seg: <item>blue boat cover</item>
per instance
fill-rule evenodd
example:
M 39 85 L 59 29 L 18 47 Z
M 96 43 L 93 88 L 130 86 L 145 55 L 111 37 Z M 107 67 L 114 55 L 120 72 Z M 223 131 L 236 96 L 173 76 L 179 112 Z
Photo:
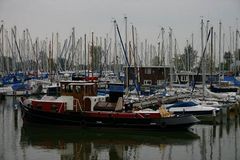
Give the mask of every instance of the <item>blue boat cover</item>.
M 197 105 L 197 104 L 191 101 L 187 101 L 189 102 L 177 102 L 172 105 L 171 105 L 166 108 L 171 108 L 184 107 L 192 107 Z
M 224 81 L 229 81 L 233 83 L 235 87 L 236 86 L 240 86 L 240 81 L 238 80 L 233 76 L 224 76 Z
M 14 84 L 11 86 L 14 91 L 27 90 L 31 89 L 29 88 L 31 87 L 27 84 L 21 83 L 18 83 Z

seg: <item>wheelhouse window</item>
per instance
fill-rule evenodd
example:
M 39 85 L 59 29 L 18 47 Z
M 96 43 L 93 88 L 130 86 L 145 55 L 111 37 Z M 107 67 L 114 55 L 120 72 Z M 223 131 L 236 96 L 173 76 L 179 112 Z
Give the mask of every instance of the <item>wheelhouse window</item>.
M 81 86 L 75 86 L 75 91 L 76 93 L 80 93 L 81 91 Z
M 67 87 L 66 85 L 66 89 L 68 93 L 72 93 L 73 91 L 73 86 L 72 85 L 68 85 Z
M 62 84 L 61 87 L 62 91 L 66 92 L 66 86 Z

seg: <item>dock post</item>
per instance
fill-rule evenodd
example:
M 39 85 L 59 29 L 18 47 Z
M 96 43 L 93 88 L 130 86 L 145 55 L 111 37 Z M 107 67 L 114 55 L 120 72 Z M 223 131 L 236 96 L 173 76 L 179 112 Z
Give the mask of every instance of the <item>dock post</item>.
M 235 119 L 237 119 L 238 115 L 238 103 L 236 103 L 235 106 L 234 110 L 235 114 L 234 112 L 235 116 Z
M 230 118 L 230 114 L 229 107 L 227 107 L 227 120 L 228 122 Z
M 215 127 L 216 124 L 216 109 L 213 109 L 212 113 L 213 119 L 213 123 Z
M 220 109 L 220 124 L 223 124 L 223 111 L 224 110 Z
M 239 116 L 240 112 L 240 108 L 239 110 L 240 106 L 239 102 L 236 103 L 238 109 L 238 113 L 237 113 Z

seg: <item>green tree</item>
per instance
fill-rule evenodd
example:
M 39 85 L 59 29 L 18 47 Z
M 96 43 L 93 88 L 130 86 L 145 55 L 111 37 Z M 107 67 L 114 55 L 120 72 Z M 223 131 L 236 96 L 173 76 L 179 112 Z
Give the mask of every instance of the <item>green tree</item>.
M 230 70 L 230 64 L 233 63 L 233 59 L 232 61 L 233 58 L 232 53 L 228 51 L 229 52 L 225 52 L 224 55 L 224 59 L 225 63 L 224 66 L 224 70 Z
M 173 59 L 175 67 L 176 68 L 178 69 L 176 70 L 192 70 L 196 67 L 197 59 L 197 51 L 193 49 L 191 45 L 189 45 L 184 48 L 184 53 L 179 55 L 175 55 L 174 59 Z
M 154 66 L 159 66 L 160 65 L 160 61 L 158 56 L 156 56 L 151 60 L 151 64 Z
M 94 71 L 100 71 L 101 64 L 102 52 L 101 46 L 94 46 L 93 53 L 92 61 L 93 65 L 92 63 L 93 67 L 92 65 Z

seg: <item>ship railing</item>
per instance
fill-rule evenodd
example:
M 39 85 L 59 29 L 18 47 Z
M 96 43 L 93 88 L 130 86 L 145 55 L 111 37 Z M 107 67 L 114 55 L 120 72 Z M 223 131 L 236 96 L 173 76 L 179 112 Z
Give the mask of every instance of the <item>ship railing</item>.
M 74 103 L 75 105 L 74 106 L 76 110 L 77 113 L 78 109 L 79 107 L 79 109 L 82 113 L 82 108 L 80 103 L 79 100 L 80 99 L 74 99 Z
M 64 106 L 65 109 L 65 103 L 61 103 L 61 105 L 58 111 L 59 114 Z
M 135 114 L 139 115 L 141 118 L 145 118 L 142 114 L 138 113 Z

